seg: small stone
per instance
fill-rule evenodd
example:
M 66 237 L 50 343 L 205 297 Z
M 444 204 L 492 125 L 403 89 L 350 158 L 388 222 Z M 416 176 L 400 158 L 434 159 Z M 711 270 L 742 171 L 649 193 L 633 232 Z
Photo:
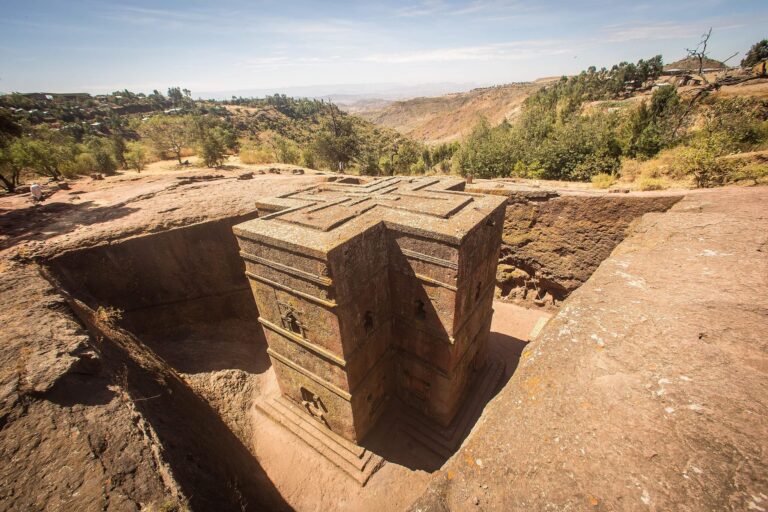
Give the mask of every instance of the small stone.
M 476 495 L 472 500 L 475 506 L 479 505 L 480 501 L 478 497 Z

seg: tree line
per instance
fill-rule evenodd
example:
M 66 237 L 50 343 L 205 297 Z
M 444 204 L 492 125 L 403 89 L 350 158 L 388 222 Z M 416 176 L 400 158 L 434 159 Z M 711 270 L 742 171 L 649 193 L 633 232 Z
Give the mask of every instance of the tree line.
M 656 158 L 661 152 L 674 150 L 674 157 L 669 159 L 677 174 L 691 176 L 698 187 L 724 184 L 737 170 L 721 157 L 733 152 L 760 148 L 768 142 L 768 102 L 759 99 L 706 97 L 694 105 L 680 97 L 676 86 L 669 84 L 653 85 L 663 70 L 661 55 L 634 64 L 622 63 L 607 69 L 597 70 L 593 67 L 573 77 L 564 77 L 527 98 L 517 120 L 493 126 L 481 118 L 456 153 L 452 162 L 454 173 L 483 177 L 516 177 L 560 180 L 587 181 L 596 178 L 608 183 L 615 181 L 623 166 Z M 652 87 L 654 92 L 636 105 L 620 101 L 634 92 Z

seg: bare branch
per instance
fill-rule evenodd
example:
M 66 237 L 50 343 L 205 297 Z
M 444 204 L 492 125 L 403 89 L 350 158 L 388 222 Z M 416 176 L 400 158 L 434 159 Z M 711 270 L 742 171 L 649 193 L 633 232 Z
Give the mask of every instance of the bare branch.
M 700 37 L 702 37 L 697 46 L 693 49 L 686 49 L 689 58 L 693 58 L 698 60 L 698 66 L 699 74 L 705 83 L 709 83 L 703 72 L 704 66 L 704 61 L 707 57 L 707 47 L 712 31 L 711 26 L 708 31 Z

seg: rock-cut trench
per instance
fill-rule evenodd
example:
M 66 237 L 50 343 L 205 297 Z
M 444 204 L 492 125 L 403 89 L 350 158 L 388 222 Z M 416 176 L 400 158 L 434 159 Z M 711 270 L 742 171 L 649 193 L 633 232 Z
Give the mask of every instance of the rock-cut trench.
M 159 455 L 168 464 L 174 481 L 192 509 L 290 509 L 258 461 L 249 443 L 253 436 L 248 411 L 251 400 L 259 393 L 260 377 L 271 368 L 264 339 L 232 226 L 256 214 L 217 220 L 59 254 L 43 263 L 50 278 L 69 299 L 73 310 L 90 332 L 108 379 L 128 393 L 136 408 L 153 430 Z M 561 198 L 540 202 L 516 198 L 507 209 L 498 288 L 505 297 L 517 285 L 523 300 L 536 272 L 536 288 L 548 286 L 559 302 L 587 278 L 624 236 L 631 221 L 650 210 L 665 210 L 678 199 L 633 202 L 631 209 L 612 199 Z M 505 280 L 512 271 L 529 276 L 518 282 Z

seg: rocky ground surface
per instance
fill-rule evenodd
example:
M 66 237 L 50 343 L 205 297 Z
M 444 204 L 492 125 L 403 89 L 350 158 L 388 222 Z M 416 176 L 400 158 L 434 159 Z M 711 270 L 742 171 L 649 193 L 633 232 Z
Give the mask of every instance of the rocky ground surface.
M 489 406 L 464 447 L 434 476 L 425 494 L 411 506 L 413 511 L 490 510 L 768 510 L 768 322 L 768 188 L 693 191 L 668 212 L 647 214 L 582 287 L 574 292 L 538 338 L 526 347 L 516 374 Z
M 244 170 L 212 172 L 205 170 L 171 170 L 143 175 L 129 174 L 101 180 L 82 180 L 71 183 L 68 191 L 51 187 L 52 194 L 41 205 L 32 205 L 27 195 L 0 197 L 0 318 L 2 346 L 0 353 L 0 475 L 0 510 L 173 510 L 195 504 L 193 471 L 182 471 L 186 481 L 179 482 L 166 461 L 172 459 L 204 457 L 189 450 L 182 454 L 158 441 L 157 424 L 152 425 L 149 404 L 171 407 L 157 399 L 174 387 L 165 383 L 152 388 L 152 382 L 178 378 L 170 368 L 141 364 L 147 368 L 129 372 L 142 354 L 128 354 L 124 347 L 108 349 L 105 339 L 78 320 L 62 294 L 44 277 L 36 260 L 63 252 L 253 210 L 254 198 L 308 186 L 323 177 L 315 175 L 296 175 L 287 167 L 278 174 L 265 167 L 246 170 L 255 174 L 252 179 L 238 179 Z M 234 384 L 244 388 L 249 383 L 235 370 L 216 375 L 198 376 L 199 394 L 217 397 Z M 227 500 L 212 493 L 211 498 L 227 509 Z M 139 382 L 128 382 L 129 374 L 150 384 L 148 389 Z M 269 496 L 265 501 L 279 508 L 282 500 Z M 179 380 L 176 384 L 182 394 L 188 391 Z M 204 412 L 193 416 L 199 422 Z M 232 482 L 220 482 L 225 488 Z
M 250 399 L 264 385 L 266 360 L 254 368 L 216 364 L 205 370 L 184 359 L 156 352 L 118 325 L 111 311 L 95 311 L 69 296 L 40 265 L 52 256 L 252 211 L 255 199 L 312 185 L 329 177 L 255 165 L 218 170 L 153 168 L 151 172 L 75 182 L 34 207 L 25 194 L 0 198 L 0 510 L 133 510 L 328 509 L 333 502 L 351 511 L 357 507 L 404 508 L 429 487 L 415 509 L 662 509 L 766 509 L 765 400 L 766 236 L 765 202 L 768 189 L 727 189 L 692 193 L 666 213 L 641 214 L 668 209 L 675 194 L 637 195 L 652 198 L 641 206 L 608 208 L 597 199 L 616 195 L 558 189 L 564 208 L 528 198 L 509 207 L 536 211 L 535 223 L 508 216 L 516 230 L 537 233 L 515 249 L 545 263 L 528 276 L 551 275 L 578 288 L 525 355 L 520 369 L 489 407 L 463 450 L 438 471 L 389 463 L 360 491 L 303 447 L 282 458 L 281 444 L 298 443 L 291 435 L 258 436 L 252 445 L 254 430 L 274 428 L 267 420 L 253 422 Z M 505 357 L 516 364 L 525 334 L 549 315 L 499 304 L 494 321 Z M 240 331 L 241 324 L 210 325 L 201 314 L 197 338 L 178 345 L 219 361 L 206 343 Z M 546 258 L 552 235 L 570 252 Z M 572 238 L 568 219 L 583 219 Z M 612 249 L 614 254 L 586 281 Z

